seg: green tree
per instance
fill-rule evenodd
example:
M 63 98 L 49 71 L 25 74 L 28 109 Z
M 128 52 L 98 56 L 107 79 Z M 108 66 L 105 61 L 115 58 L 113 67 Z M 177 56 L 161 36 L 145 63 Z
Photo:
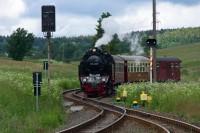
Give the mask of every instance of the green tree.
M 106 45 L 107 49 L 106 47 L 107 51 L 108 51 L 112 54 L 119 54 L 120 52 L 120 47 L 121 41 L 119 39 L 117 34 L 115 34 L 114 33 L 113 38 L 109 43 L 110 44 Z
M 94 41 L 93 46 L 94 46 L 97 40 L 103 36 L 104 32 L 103 28 L 102 27 L 102 22 L 104 18 L 107 18 L 111 16 L 112 15 L 108 12 L 103 12 L 101 16 L 98 20 L 97 22 L 99 23 L 97 24 L 96 29 L 97 33 L 94 37 Z
M 118 36 L 119 35 L 115 33 L 113 36 L 112 40 L 107 44 L 109 45 L 104 45 L 103 44 L 102 49 L 110 53 L 111 54 L 115 55 L 118 54 L 129 53 L 130 51 L 130 43 L 128 41 L 124 40 L 120 40 Z
M 23 60 L 24 56 L 31 50 L 33 42 L 34 42 L 34 35 L 32 33 L 28 33 L 28 31 L 23 28 L 17 28 L 16 31 L 13 32 L 8 40 L 8 44 L 7 49 L 8 47 L 8 53 L 9 57 L 13 58 L 15 60 L 19 60 L 19 61 Z

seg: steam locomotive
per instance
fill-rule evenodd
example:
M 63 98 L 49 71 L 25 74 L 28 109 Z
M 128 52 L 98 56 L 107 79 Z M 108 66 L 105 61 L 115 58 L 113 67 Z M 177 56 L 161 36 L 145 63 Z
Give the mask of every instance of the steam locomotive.
M 86 52 L 81 61 L 79 67 L 79 76 L 80 84 L 82 89 L 87 95 L 88 96 L 101 96 L 110 95 L 112 94 L 114 90 L 114 86 L 117 85 L 124 83 L 135 82 L 142 82 L 149 81 L 149 58 L 142 56 L 134 56 L 116 55 L 112 55 L 107 52 L 100 50 L 102 49 L 95 48 L 91 48 Z M 157 81 L 164 81 L 168 80 L 179 81 L 180 79 L 180 65 L 181 61 L 177 58 L 171 57 L 165 57 L 161 58 L 157 58 Z

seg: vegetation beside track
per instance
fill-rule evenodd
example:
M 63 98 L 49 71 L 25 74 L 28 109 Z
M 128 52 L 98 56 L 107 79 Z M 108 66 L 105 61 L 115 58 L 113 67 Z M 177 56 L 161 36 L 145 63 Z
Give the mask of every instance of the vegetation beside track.
M 134 99 L 138 100 L 139 96 L 139 94 L 143 90 L 144 90 L 150 94 L 153 98 L 152 102 L 149 104 L 147 108 L 155 111 L 171 113 L 177 115 L 186 119 L 191 120 L 191 122 L 195 122 L 200 123 L 200 83 L 199 84 L 200 78 L 200 57 L 199 59 L 200 53 L 199 54 L 200 48 L 200 43 L 195 43 L 197 44 L 190 45 L 176 46 L 178 47 L 169 48 L 158 50 L 158 56 L 172 56 L 180 58 L 182 60 L 181 77 L 181 82 L 175 83 L 171 82 L 165 83 L 156 83 L 152 84 L 148 83 L 143 83 L 124 85 L 120 86 L 119 85 L 118 94 L 125 88 L 127 89 L 128 93 L 128 97 L 126 101 L 127 106 L 131 106 L 132 102 L 133 98 Z
M 0 133 L 9 133 L 13 132 L 17 133 L 38 132 L 53 132 L 58 127 L 63 124 L 66 118 L 65 115 L 68 115 L 64 111 L 62 104 L 61 93 L 62 91 L 61 87 L 64 87 L 68 89 L 72 87 L 73 88 L 78 87 L 78 85 L 76 63 L 66 64 L 56 62 L 52 65 L 51 74 L 52 79 L 51 82 L 52 91 L 49 97 L 49 92 L 47 88 L 47 82 L 44 78 L 44 72 L 43 75 L 43 79 L 42 90 L 40 98 L 40 111 L 38 112 L 35 111 L 35 97 L 33 96 L 32 73 L 34 71 L 42 71 L 42 63 L 35 63 L 28 61 L 19 62 L 6 59 L 0 59 L 0 119 Z M 72 80 L 74 84 L 72 84 Z
M 152 100 L 151 102 L 147 104 L 146 108 L 152 110 L 160 112 L 164 112 L 174 114 L 186 119 L 191 120 L 191 122 L 200 122 L 200 111 L 199 113 L 200 107 L 200 84 L 196 82 L 186 83 L 181 82 L 177 83 L 169 82 L 167 83 L 152 83 L 154 84 L 146 83 L 128 84 L 119 86 L 117 94 L 120 95 L 125 88 L 128 92 L 128 96 L 125 102 L 127 106 L 131 107 L 132 105 L 133 100 L 135 100 L 140 101 L 140 97 L 141 91 L 144 91 L 151 96 L 152 96 Z

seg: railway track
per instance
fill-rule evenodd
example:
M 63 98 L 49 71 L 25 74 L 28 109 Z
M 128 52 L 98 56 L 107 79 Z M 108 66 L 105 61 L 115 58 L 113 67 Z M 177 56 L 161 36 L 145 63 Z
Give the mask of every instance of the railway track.
M 163 116 L 157 115 L 158 114 L 149 113 L 139 110 L 130 109 L 126 109 L 126 111 L 127 115 L 131 115 L 132 117 L 132 115 L 148 120 L 159 124 L 166 128 L 170 133 L 200 133 L 200 127 L 190 124 L 189 123 L 174 119 Z M 101 98 L 98 100 L 102 100 L 104 102 L 110 102 L 111 100 L 111 98 Z
M 155 133 L 153 132 L 160 133 L 171 133 L 164 126 L 156 123 L 137 116 L 135 116 L 131 114 L 127 114 L 127 109 L 114 105 L 102 102 L 101 101 L 83 97 L 83 96 L 79 95 L 80 91 L 76 90 L 71 90 L 63 93 L 65 99 L 87 106 L 89 106 L 94 109 L 98 111 L 98 113 L 92 118 L 81 123 L 66 129 L 59 131 L 61 133 L 115 133 L 113 132 L 119 133 L 140 132 L 150 132 Z
M 125 109 L 127 110 L 127 114 L 130 115 L 134 115 L 145 119 L 159 124 L 164 126 L 170 133 L 200 133 L 200 127 L 198 127 L 194 125 L 181 121 L 170 118 L 169 118 L 162 116 L 154 114 L 141 111 L 137 110 L 129 109 Z

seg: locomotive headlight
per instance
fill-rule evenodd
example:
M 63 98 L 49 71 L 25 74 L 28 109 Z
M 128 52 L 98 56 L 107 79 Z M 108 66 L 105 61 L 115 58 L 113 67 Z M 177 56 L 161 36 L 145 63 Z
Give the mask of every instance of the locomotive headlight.
M 109 80 L 108 76 L 102 76 L 102 80 L 101 78 L 102 82 L 108 82 L 108 78 Z
M 95 47 L 94 49 L 92 49 L 93 52 L 97 52 L 96 51 Z
M 81 82 L 83 83 L 87 82 L 87 77 L 81 77 Z
M 86 82 L 87 81 L 86 78 L 83 78 L 83 82 Z

